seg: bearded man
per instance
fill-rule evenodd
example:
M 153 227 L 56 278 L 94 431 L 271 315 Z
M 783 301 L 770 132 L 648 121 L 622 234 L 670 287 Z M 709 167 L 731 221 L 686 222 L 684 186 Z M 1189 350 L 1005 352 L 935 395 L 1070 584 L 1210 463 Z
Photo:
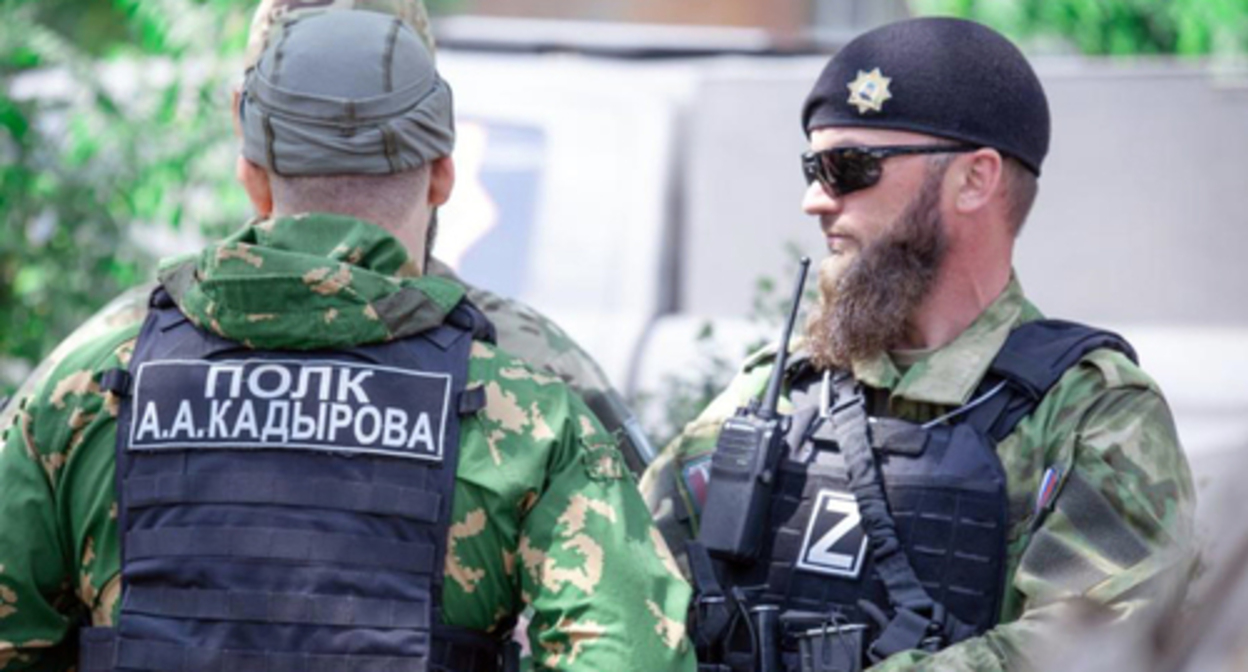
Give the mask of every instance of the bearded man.
M 1137 367 L 1131 346 L 1113 333 L 1046 318 L 1026 298 L 1011 265 L 1014 246 L 1037 192 L 1037 179 L 1049 145 L 1049 112 L 1043 88 L 1022 54 L 1006 38 L 974 22 L 929 18 L 893 23 L 860 36 L 829 61 L 803 106 L 802 123 L 811 145 L 801 162 L 809 186 L 802 207 L 818 220 L 830 253 L 819 269 L 820 302 L 782 371 L 781 436 L 772 453 L 756 450 L 763 472 L 744 486 L 728 483 L 743 446 L 720 440 L 761 397 L 778 361 L 776 346 L 749 358 L 736 380 L 653 464 L 641 482 L 652 511 L 699 593 L 690 627 L 704 671 L 777 670 L 812 672 L 913 669 L 1002 670 L 1028 667 L 1060 614 L 1089 600 L 1124 618 L 1164 586 L 1181 585 L 1191 564 L 1194 491 L 1169 409 L 1156 384 Z M 727 547 L 721 528 L 747 515 L 746 497 L 722 497 L 729 487 L 766 499 L 765 513 L 742 526 L 761 535 L 756 547 Z

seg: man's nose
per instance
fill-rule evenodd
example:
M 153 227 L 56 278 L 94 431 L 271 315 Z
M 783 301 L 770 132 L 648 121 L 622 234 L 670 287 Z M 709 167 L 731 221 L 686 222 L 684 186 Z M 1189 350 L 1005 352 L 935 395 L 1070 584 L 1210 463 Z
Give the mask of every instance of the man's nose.
M 834 197 L 828 193 L 817 180 L 809 184 L 802 201 L 802 210 L 809 215 L 816 216 L 840 212 L 842 205 L 842 199 Z

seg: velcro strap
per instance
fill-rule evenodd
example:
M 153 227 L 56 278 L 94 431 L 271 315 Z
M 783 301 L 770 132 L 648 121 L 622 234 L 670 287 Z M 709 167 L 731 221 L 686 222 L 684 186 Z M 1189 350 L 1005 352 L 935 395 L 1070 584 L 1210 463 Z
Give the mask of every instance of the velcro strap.
M 351 626 L 365 628 L 396 628 L 426 630 L 430 628 L 430 606 L 428 601 L 404 601 L 332 595 L 306 595 L 275 593 L 143 587 L 131 586 L 125 597 L 125 611 L 172 618 L 333 626 Z
M 222 557 L 281 560 L 307 563 L 342 564 L 428 574 L 434 568 L 434 548 L 431 544 L 403 542 L 374 537 L 330 534 L 298 530 L 283 530 L 259 528 L 173 528 L 156 530 L 140 530 L 129 532 L 125 538 L 127 560 L 164 557 Z
M 316 479 L 282 476 L 275 474 L 217 473 L 192 475 L 174 474 L 127 478 L 124 485 L 127 506 L 133 509 L 172 504 L 270 504 L 335 510 L 400 517 L 430 523 L 438 521 L 441 501 L 441 494 L 395 485 L 323 478 Z
M 700 542 L 691 542 L 686 545 L 686 550 L 695 591 L 694 605 L 698 619 L 695 626 L 694 639 L 696 644 L 703 647 L 716 647 L 725 634 L 731 618 L 732 608 L 716 576 L 714 566 L 705 547 Z
M 428 672 L 428 658 L 367 655 L 318 654 L 314 653 L 225 650 L 187 647 L 159 642 L 122 639 L 118 640 L 117 669 L 156 672 Z

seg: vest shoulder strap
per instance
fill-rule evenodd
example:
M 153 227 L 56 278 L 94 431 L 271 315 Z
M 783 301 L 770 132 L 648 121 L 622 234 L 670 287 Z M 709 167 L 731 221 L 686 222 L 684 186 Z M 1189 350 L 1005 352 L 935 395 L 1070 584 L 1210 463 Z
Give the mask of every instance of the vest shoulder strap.
M 1088 354 L 1099 349 L 1111 349 L 1122 353 L 1134 362 L 1139 362 L 1135 351 L 1125 339 L 1116 333 L 1069 321 L 1046 319 L 1026 323 L 1013 330 L 990 366 L 977 397 L 1005 383 L 991 403 L 986 403 L 969 413 L 966 421 L 999 442 L 1011 433 L 1020 421 L 1032 413 L 1047 393 L 1067 371 Z

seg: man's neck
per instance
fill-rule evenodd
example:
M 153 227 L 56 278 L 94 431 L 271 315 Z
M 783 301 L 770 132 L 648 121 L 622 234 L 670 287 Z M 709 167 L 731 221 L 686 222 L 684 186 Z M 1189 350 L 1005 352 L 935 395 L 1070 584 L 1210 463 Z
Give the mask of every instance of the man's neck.
M 911 321 L 906 341 L 899 346 L 905 349 L 937 349 L 953 341 L 975 321 L 1007 287 L 1011 276 L 1011 266 L 1008 260 L 1004 263 L 985 266 L 945 264 L 926 299 L 920 304 Z

